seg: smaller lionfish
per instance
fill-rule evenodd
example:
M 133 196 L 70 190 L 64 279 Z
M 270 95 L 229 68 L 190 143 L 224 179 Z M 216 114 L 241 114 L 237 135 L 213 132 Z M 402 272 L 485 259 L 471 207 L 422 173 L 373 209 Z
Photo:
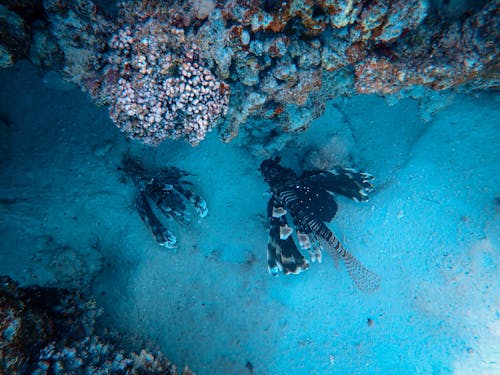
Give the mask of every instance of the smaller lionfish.
M 176 167 L 166 167 L 161 169 L 155 173 L 150 173 L 142 166 L 137 162 L 127 157 L 125 157 L 122 168 L 132 179 L 135 185 L 139 189 L 139 193 L 136 199 L 136 208 L 142 220 L 149 228 L 160 245 L 169 248 L 174 248 L 178 238 L 165 226 L 165 220 L 160 219 L 161 216 L 170 220 L 174 219 L 181 223 L 185 223 L 190 221 L 190 215 L 186 208 L 185 201 L 189 201 L 193 206 L 200 217 L 206 217 L 208 210 L 205 201 L 199 196 L 188 189 L 193 184 L 182 179 L 190 174 Z
M 260 164 L 260 169 L 265 181 L 269 184 L 272 195 L 268 203 L 267 211 L 269 222 L 268 266 L 270 273 L 277 277 L 279 270 L 286 274 L 297 274 L 308 269 L 309 264 L 297 247 L 292 234 L 294 229 L 288 226 L 287 214 L 292 218 L 296 231 L 296 237 L 302 250 L 308 250 L 311 256 L 311 260 L 321 262 L 323 248 L 327 248 L 335 258 L 339 256 L 343 259 L 349 274 L 357 287 L 364 291 L 370 291 L 376 289 L 379 284 L 378 276 L 367 269 L 351 254 L 342 245 L 325 223 L 330 222 L 337 212 L 337 205 L 335 199 L 335 194 L 343 195 L 356 201 L 367 201 L 369 192 L 373 190 L 372 180 L 374 176 L 351 169 L 337 168 L 330 172 L 322 170 L 315 170 L 305 171 L 299 178 L 292 169 L 280 165 L 280 157 L 265 160 Z

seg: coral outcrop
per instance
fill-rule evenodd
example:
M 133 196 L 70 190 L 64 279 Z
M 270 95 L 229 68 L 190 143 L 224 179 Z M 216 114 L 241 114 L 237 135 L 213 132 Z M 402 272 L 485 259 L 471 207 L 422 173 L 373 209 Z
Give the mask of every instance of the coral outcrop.
M 361 93 L 394 93 L 412 85 L 419 85 L 428 86 L 437 90 L 447 89 L 477 79 L 479 83 L 484 80 L 490 81 L 493 86 L 498 85 L 500 78 L 500 67 L 498 39 L 500 35 L 500 10 L 498 2 L 492 1 L 477 13 L 463 20 L 447 24 L 442 20 L 430 19 L 411 34 L 404 37 L 392 44 L 390 54 L 386 55 L 374 51 L 365 60 L 358 63 L 355 68 L 357 91 Z
M 107 41 L 111 32 L 116 28 L 115 24 L 107 19 L 98 12 L 98 8 L 90 1 L 76 1 L 44 0 L 43 4 L 47 18 L 47 28 L 35 28 L 33 48 L 30 52 L 31 56 L 38 57 L 42 66 L 52 66 L 62 64 L 62 73 L 66 79 L 80 85 L 90 91 L 89 83 L 96 79 L 105 60 L 104 54 L 107 48 Z
M 498 87 L 499 75 L 500 5 L 494 0 L 478 2 L 472 9 L 462 9 L 455 4 L 453 14 L 440 10 L 451 2 L 420 0 L 325 0 L 316 1 L 212 0 L 155 1 L 141 0 L 121 3 L 118 17 L 106 19 L 90 0 L 44 0 L 48 28 L 34 33 L 30 55 L 33 60 L 45 66 L 61 55 L 66 76 L 87 90 L 99 102 L 109 105 L 111 118 L 126 134 L 147 144 L 156 145 L 168 138 L 185 140 L 196 146 L 224 117 L 221 135 L 228 142 L 237 135 L 242 124 L 251 141 L 288 131 L 301 131 L 323 113 L 325 101 L 341 95 L 366 94 L 394 94 L 419 85 L 439 91 L 468 83 L 469 87 L 485 88 Z
M 110 115 L 117 126 L 131 137 L 155 146 L 167 138 L 176 139 L 183 139 L 196 146 L 212 128 L 220 116 L 225 116 L 228 106 L 228 87 L 204 66 L 200 59 L 198 46 L 187 39 L 183 29 L 173 27 L 160 11 L 149 13 L 132 7 L 124 8 L 123 24 L 110 40 L 109 64 L 106 68 L 105 75 L 116 79 L 107 79 L 104 92 L 105 100 L 110 103 Z
M 207 46 L 202 55 L 212 68 L 232 85 L 233 92 L 240 91 L 239 110 L 229 112 L 223 133 L 224 139 L 231 140 L 238 132 L 238 126 L 253 118 L 264 118 L 280 124 L 280 128 L 286 131 L 303 130 L 321 113 L 325 101 L 335 96 L 326 87 L 335 87 L 339 73 L 346 68 L 354 87 L 344 87 L 342 94 L 367 93 L 393 93 L 414 85 L 425 85 L 437 89 L 449 88 L 476 78 L 485 72 L 498 71 L 498 46 L 494 41 L 499 37 L 498 2 L 492 1 L 476 14 L 466 17 L 462 25 L 434 15 L 427 0 L 361 1 L 332 0 L 328 1 L 248 1 L 244 2 L 227 0 L 220 8 L 212 11 L 196 34 L 200 44 Z M 452 41 L 462 45 L 457 49 Z
M 0 373 L 17 374 L 27 373 L 40 375 L 47 374 L 158 374 L 172 375 L 178 374 L 176 367 L 160 353 L 153 354 L 143 349 L 138 354 L 120 351 L 113 342 L 117 342 L 120 338 L 107 335 L 98 336 L 93 326 L 98 312 L 93 302 L 87 301 L 77 292 L 62 289 L 35 287 L 21 287 L 8 277 L 0 277 Z M 182 374 L 192 374 L 186 367 Z

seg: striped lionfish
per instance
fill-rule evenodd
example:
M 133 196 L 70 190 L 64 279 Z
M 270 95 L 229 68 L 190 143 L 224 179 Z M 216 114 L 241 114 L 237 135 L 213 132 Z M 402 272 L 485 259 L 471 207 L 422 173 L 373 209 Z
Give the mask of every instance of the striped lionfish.
M 142 166 L 138 162 L 126 157 L 123 162 L 122 168 L 132 179 L 139 193 L 136 199 L 136 208 L 141 218 L 151 231 L 158 243 L 162 246 L 169 248 L 175 248 L 177 241 L 177 237 L 165 226 L 165 220 L 159 219 L 163 216 L 166 219 L 170 220 L 174 219 L 182 224 L 190 221 L 190 215 L 186 207 L 185 201 L 190 202 L 200 217 L 205 217 L 208 212 L 206 203 L 201 197 L 194 193 L 188 188 L 193 184 L 182 179 L 190 174 L 176 167 L 165 167 L 154 173 L 149 172 Z
M 292 218 L 300 248 L 309 251 L 312 261 L 322 262 L 322 249 L 327 248 L 336 259 L 339 255 L 344 261 L 348 272 L 357 287 L 364 291 L 370 291 L 376 289 L 379 284 L 378 276 L 367 269 L 351 254 L 343 246 L 326 224 L 332 220 L 337 211 L 337 205 L 335 199 L 335 194 L 339 194 L 357 201 L 368 201 L 368 193 L 373 190 L 372 181 L 374 177 L 368 174 L 351 169 L 337 168 L 330 172 L 322 170 L 315 170 L 305 171 L 299 178 L 292 169 L 280 165 L 280 157 L 263 160 L 260 166 L 260 170 L 271 191 L 272 195 L 268 202 L 267 212 L 269 221 L 268 267 L 271 274 L 276 277 L 279 271 L 288 274 L 297 274 L 309 269 L 309 264 L 297 247 L 292 235 L 293 229 L 288 225 L 287 214 Z

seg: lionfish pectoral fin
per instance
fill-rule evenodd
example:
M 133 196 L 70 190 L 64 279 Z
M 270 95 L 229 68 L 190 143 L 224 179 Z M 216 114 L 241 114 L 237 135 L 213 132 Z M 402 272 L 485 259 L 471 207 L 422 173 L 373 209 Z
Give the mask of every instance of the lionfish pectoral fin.
M 309 268 L 309 264 L 300 252 L 296 248 L 291 252 L 286 254 L 281 252 L 279 260 L 279 264 L 280 264 L 282 268 L 282 272 L 286 274 L 298 274 L 305 271 Z
M 322 254 L 323 248 L 316 236 L 312 233 L 308 236 L 310 240 L 309 243 L 308 251 L 312 262 L 315 262 L 322 263 L 322 259 L 323 255 Z
M 272 276 L 277 277 L 279 273 L 280 269 L 280 268 L 277 262 L 276 256 L 277 256 L 276 252 L 276 248 L 273 247 L 271 243 L 269 243 L 268 246 L 267 256 L 268 268 L 269 272 Z
M 169 219 L 173 219 L 182 224 L 188 223 L 191 219 L 191 216 L 187 209 L 186 205 L 184 204 L 182 196 L 175 190 L 166 190 L 156 191 L 154 195 L 152 194 L 149 195 L 155 202 L 158 209 L 162 212 L 165 217 Z
M 144 192 L 141 190 L 137 199 L 136 204 L 137 210 L 142 220 L 150 230 L 158 243 L 162 246 L 168 248 L 175 248 L 177 240 L 174 234 L 169 231 L 165 226 L 158 218 L 152 208 Z
M 172 218 L 178 222 L 182 224 L 186 224 L 190 222 L 191 220 L 191 214 L 184 208 L 185 209 L 174 207 L 167 213 L 163 213 L 168 217 Z
M 170 166 L 162 168 L 161 168 L 159 172 L 157 174 L 157 178 L 159 179 L 163 182 L 176 183 L 184 177 L 189 175 L 189 173 L 183 170 L 176 167 Z
M 174 185 L 175 189 L 181 194 L 193 205 L 195 210 L 201 218 L 202 217 L 206 217 L 208 213 L 208 210 L 206 202 L 202 197 L 191 191 L 187 189 L 186 189 L 179 185 Z
M 318 263 L 322 263 L 322 253 L 321 248 L 315 247 L 314 247 L 309 250 L 309 254 L 310 258 L 313 263 L 317 261 Z
M 326 171 L 309 171 L 304 173 L 302 177 L 304 181 L 315 186 L 325 189 L 334 193 L 339 194 L 359 202 L 369 201 L 368 195 L 374 188 L 372 182 L 375 177 L 367 173 L 358 171 L 354 169 L 337 167 L 330 172 Z
M 373 182 L 374 176 L 364 172 L 349 168 L 339 168 L 334 171 L 339 175 L 343 175 L 347 179 L 342 185 L 340 194 L 352 199 L 357 202 L 365 202 L 369 200 L 368 194 L 374 190 Z
M 293 230 L 288 225 L 285 213 L 277 216 L 273 214 L 280 210 L 272 196 L 268 202 L 269 237 L 268 248 L 268 265 L 269 271 L 273 276 L 277 276 L 280 271 L 286 274 L 298 274 L 308 269 L 309 265 L 307 261 L 298 249 L 292 235 Z
M 271 275 L 277 276 L 280 271 L 286 274 L 298 274 L 308 269 L 310 264 L 307 261 L 297 248 L 292 237 L 289 237 L 285 240 L 280 239 L 279 234 L 275 236 L 271 231 L 269 240 L 267 253 L 268 263 L 268 268 Z

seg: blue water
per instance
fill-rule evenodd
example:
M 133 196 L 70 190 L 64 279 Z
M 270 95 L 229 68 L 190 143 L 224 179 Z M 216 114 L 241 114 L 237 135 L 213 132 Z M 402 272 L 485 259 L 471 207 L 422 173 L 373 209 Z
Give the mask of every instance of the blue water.
M 0 117 L 2 124 L 0 255 L 0 274 L 6 274 L 23 283 L 81 288 L 94 297 L 103 311 L 99 324 L 148 341 L 181 367 L 188 365 L 198 374 L 251 374 L 297 374 L 500 374 L 499 265 L 500 128 L 499 93 L 484 92 L 473 95 L 443 93 L 443 103 L 404 99 L 389 103 L 378 95 L 338 99 L 328 104 L 324 116 L 316 120 L 307 132 L 292 136 L 281 152 L 285 164 L 299 168 L 306 152 L 314 148 L 328 154 L 337 153 L 339 161 L 374 174 L 376 190 L 366 205 L 339 198 L 339 211 L 331 226 L 347 248 L 382 280 L 376 292 L 366 295 L 354 287 L 345 269 L 325 253 L 323 263 L 298 276 L 272 278 L 267 271 L 266 186 L 257 169 L 263 157 L 250 153 L 242 140 L 223 145 L 214 132 L 196 149 L 182 143 L 167 142 L 154 149 L 128 141 L 110 121 L 105 108 L 98 108 L 79 90 L 44 85 L 42 73 L 25 61 L 0 72 Z M 182 228 L 174 227 L 180 243 L 176 251 L 160 248 L 135 211 L 135 188 L 117 169 L 125 152 L 140 158 L 150 167 L 174 165 L 194 173 L 189 179 L 208 203 L 209 215 Z

